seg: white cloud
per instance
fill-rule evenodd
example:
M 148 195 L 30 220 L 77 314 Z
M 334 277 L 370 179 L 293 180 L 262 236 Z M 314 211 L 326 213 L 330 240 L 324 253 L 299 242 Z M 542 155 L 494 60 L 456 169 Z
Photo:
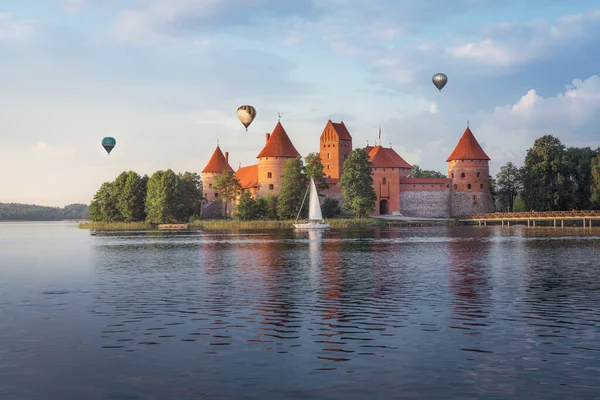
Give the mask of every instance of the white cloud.
M 600 19 L 600 8 L 586 12 L 565 16 L 552 21 L 536 20 L 525 23 L 504 23 L 491 25 L 481 32 L 486 38 L 482 40 L 464 43 L 445 48 L 447 53 L 459 59 L 474 61 L 483 65 L 504 67 L 526 63 L 556 54 L 555 49 L 570 45 L 574 40 L 580 40 L 593 35 L 593 30 L 597 30 Z
M 0 13 L 0 42 L 23 42 L 28 41 L 35 36 L 35 24 L 31 21 L 21 20 L 9 13 Z
M 509 129 L 515 129 L 526 127 L 538 134 L 545 132 L 555 132 L 560 135 L 571 137 L 579 136 L 583 133 L 589 133 L 592 138 L 595 132 L 585 130 L 597 129 L 594 123 L 600 120 L 600 78 L 597 74 L 585 80 L 575 79 L 572 84 L 567 86 L 564 92 L 560 93 L 553 97 L 544 98 L 538 95 L 534 89 L 530 90 L 514 104 L 495 108 L 491 118 L 498 127 Z
M 432 114 L 436 114 L 438 111 L 438 107 L 436 102 L 431 102 L 429 105 L 429 112 Z
M 85 2 L 85 0 L 64 0 L 65 6 L 65 8 L 69 11 L 77 11 L 81 9 Z
M 39 141 L 36 145 L 31 148 L 32 151 L 36 153 L 49 156 L 53 158 L 68 158 L 72 157 L 76 154 L 73 149 L 68 147 L 52 146 L 45 142 Z

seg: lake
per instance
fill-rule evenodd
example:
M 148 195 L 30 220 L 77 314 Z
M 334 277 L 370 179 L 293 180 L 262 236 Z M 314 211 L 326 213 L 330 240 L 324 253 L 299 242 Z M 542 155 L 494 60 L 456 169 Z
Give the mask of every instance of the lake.
M 0 223 L 0 399 L 439 399 L 600 399 L 600 228 L 451 227 L 388 228 L 331 230 L 324 233 L 288 231 L 170 232 L 110 232 L 93 235 L 71 223 Z

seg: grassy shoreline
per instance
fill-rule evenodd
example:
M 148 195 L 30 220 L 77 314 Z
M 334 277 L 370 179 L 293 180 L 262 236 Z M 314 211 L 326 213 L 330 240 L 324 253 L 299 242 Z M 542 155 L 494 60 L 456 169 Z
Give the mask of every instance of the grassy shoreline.
M 213 220 L 200 220 L 189 223 L 189 230 L 216 230 L 239 229 L 289 229 L 293 228 L 294 221 L 259 220 L 255 221 L 243 221 L 232 219 L 215 219 Z M 432 226 L 444 226 L 453 225 L 453 223 L 448 221 L 393 221 L 370 218 L 357 219 L 355 218 L 340 218 L 338 219 L 328 219 L 327 222 L 334 228 L 352 228 L 385 227 Z M 94 222 L 83 222 L 78 225 L 78 228 L 103 231 L 118 230 L 156 230 L 158 225 L 142 222 L 134 222 L 130 223 L 116 222 L 112 223 Z

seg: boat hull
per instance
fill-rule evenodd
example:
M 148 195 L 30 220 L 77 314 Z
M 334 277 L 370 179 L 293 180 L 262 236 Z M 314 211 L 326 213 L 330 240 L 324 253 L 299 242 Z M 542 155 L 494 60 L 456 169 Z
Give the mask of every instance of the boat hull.
M 323 223 L 319 224 L 313 223 L 302 223 L 300 224 L 294 224 L 294 228 L 297 229 L 326 229 L 330 228 L 330 225 L 328 224 Z

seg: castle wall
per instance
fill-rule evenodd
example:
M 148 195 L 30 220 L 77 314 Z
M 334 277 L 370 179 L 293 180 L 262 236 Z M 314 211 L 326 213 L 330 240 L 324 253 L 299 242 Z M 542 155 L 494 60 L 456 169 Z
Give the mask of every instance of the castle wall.
M 489 192 L 455 192 L 452 193 L 451 206 L 451 214 L 453 218 L 459 218 L 466 217 L 472 214 L 493 212 L 493 207 L 491 195 Z
M 446 188 L 433 190 L 424 187 L 419 190 L 401 190 L 400 195 L 400 213 L 404 216 L 410 217 L 437 218 L 451 218 L 451 209 L 452 191 Z

